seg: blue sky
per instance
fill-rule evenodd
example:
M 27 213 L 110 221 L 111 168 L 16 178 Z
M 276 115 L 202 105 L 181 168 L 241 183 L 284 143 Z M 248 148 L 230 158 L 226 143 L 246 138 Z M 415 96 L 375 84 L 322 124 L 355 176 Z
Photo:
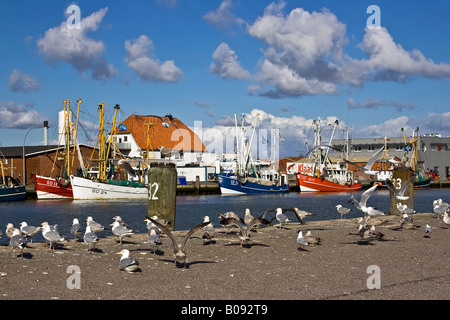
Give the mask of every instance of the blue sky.
M 312 121 L 318 117 L 331 120 L 338 117 L 342 128 L 351 127 L 353 138 L 401 136 L 401 126 L 412 132 L 418 125 L 421 133 L 440 133 L 444 136 L 450 135 L 450 3 L 446 1 L 319 1 L 207 0 L 101 1 L 16 1 L 0 2 L 0 142 L 2 146 L 22 145 L 26 130 L 49 119 L 51 138 L 55 139 L 58 111 L 62 109 L 62 99 L 83 100 L 83 108 L 95 117 L 97 104 L 103 101 L 112 105 L 121 104 L 121 120 L 132 114 L 172 114 L 192 128 L 194 121 L 201 121 L 204 132 L 210 129 L 225 130 L 235 113 L 259 114 L 262 128 L 279 129 L 284 140 L 280 155 L 298 155 L 309 136 Z M 66 22 L 70 15 L 65 12 L 71 4 L 80 7 L 81 30 L 69 30 Z M 371 4 L 380 7 L 380 29 L 367 29 L 367 19 L 373 14 L 365 12 Z M 42 144 L 41 131 L 36 130 L 27 137 L 27 144 Z

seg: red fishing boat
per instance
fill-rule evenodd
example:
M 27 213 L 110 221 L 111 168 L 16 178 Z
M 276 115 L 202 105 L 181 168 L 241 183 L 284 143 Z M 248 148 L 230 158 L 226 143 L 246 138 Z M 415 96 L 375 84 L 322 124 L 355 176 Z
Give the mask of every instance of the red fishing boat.
M 75 147 L 78 146 L 76 139 L 77 126 L 73 126 L 71 119 L 72 112 L 70 111 L 69 100 L 63 100 L 64 106 L 64 114 L 62 115 L 64 120 L 64 128 L 62 134 L 61 132 L 60 140 L 53 164 L 51 172 L 49 177 L 33 174 L 33 179 L 36 191 L 37 199 L 72 199 L 73 195 L 72 188 L 69 176 L 71 173 L 71 167 L 72 159 L 70 159 L 70 152 L 71 154 L 70 146 L 71 136 L 74 140 L 73 155 L 75 154 Z M 61 166 L 61 171 L 58 176 L 54 176 L 55 165 L 57 160 L 63 160 L 63 164 Z M 59 147 L 62 143 L 61 139 L 64 139 L 64 150 L 59 151 Z M 78 99 L 78 113 L 80 107 L 81 99 Z M 78 125 L 78 114 L 77 116 L 77 123 Z

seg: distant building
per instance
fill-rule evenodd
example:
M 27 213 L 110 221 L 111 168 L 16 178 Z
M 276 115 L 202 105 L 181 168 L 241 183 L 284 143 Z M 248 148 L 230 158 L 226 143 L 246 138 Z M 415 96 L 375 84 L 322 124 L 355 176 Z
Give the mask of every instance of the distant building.
M 32 174 L 36 174 L 49 177 L 55 177 L 62 176 L 64 166 L 64 162 L 60 153 L 64 152 L 64 147 L 58 149 L 58 145 L 41 145 L 39 146 L 25 146 L 25 178 L 25 184 L 33 184 Z M 19 179 L 22 184 L 23 180 L 23 146 L 14 146 L 10 147 L 0 147 L 0 161 L 4 161 L 5 175 L 11 176 Z M 80 144 L 81 154 L 85 167 L 93 152 L 95 157 L 98 157 L 97 152 L 99 151 L 91 146 Z M 71 174 L 76 175 L 80 164 L 76 155 L 75 155 Z M 71 146 L 71 153 L 73 149 Z M 52 167 L 54 168 L 52 173 Z
M 450 177 L 450 137 L 444 138 L 437 134 L 419 136 L 418 147 L 418 164 L 426 171 L 432 171 L 438 176 L 442 178 L 446 178 Z M 348 160 L 357 163 L 366 163 L 373 153 L 381 148 L 385 143 L 385 138 L 365 138 L 363 139 L 353 139 L 350 141 L 349 156 Z M 409 147 L 408 142 L 406 145 L 403 137 L 391 137 L 386 139 L 387 147 L 387 152 L 389 157 L 396 157 L 401 160 Z M 346 143 L 344 139 L 333 140 L 333 146 L 343 149 Z M 337 152 L 332 150 L 330 157 L 337 157 Z

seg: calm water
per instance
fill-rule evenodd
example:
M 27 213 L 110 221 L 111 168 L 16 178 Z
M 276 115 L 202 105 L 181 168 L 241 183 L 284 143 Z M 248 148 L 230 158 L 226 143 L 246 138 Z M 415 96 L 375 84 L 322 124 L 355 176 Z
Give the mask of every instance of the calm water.
M 350 207 L 348 201 L 350 193 L 302 193 L 292 192 L 287 194 L 275 195 L 258 195 L 228 196 L 216 195 L 194 196 L 177 196 L 177 208 L 175 230 L 182 230 L 189 229 L 202 222 L 205 215 L 209 215 L 212 221 L 218 226 L 217 212 L 233 211 L 243 217 L 245 209 L 249 208 L 253 215 L 259 215 L 269 208 L 286 207 L 294 207 L 314 213 L 308 220 L 324 220 L 341 218 L 334 205 L 339 204 Z M 84 227 L 87 216 L 91 216 L 97 221 L 105 226 L 111 225 L 114 216 L 120 215 L 125 222 L 138 233 L 146 231 L 145 220 L 147 213 L 147 201 L 91 201 L 69 200 L 29 200 L 17 202 L 0 203 L 0 229 L 5 233 L 6 224 L 10 222 L 17 228 L 20 222 L 25 221 L 30 225 L 39 225 L 46 220 L 50 224 L 58 224 L 60 233 L 71 240 L 70 228 L 73 218 L 78 218 Z M 432 201 L 441 197 L 445 202 L 450 202 L 450 189 L 441 189 L 415 190 L 414 209 L 418 212 L 432 212 Z M 368 204 L 386 212 L 388 211 L 390 199 L 388 190 L 377 190 L 375 194 L 369 199 Z M 33 241 L 38 242 L 44 241 L 40 232 L 35 236 Z M 356 210 L 347 216 L 351 218 L 362 216 Z M 5 235 L 0 240 L 0 244 L 9 244 L 9 240 Z M 99 236 L 111 235 L 111 231 L 106 231 L 99 234 Z M 359 199 L 361 192 L 354 192 L 355 197 Z

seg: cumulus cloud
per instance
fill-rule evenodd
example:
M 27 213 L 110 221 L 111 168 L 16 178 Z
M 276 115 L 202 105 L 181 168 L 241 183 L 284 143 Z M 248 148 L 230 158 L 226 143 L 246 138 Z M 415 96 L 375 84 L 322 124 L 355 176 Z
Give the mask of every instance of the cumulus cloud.
M 408 109 L 415 109 L 417 106 L 413 104 L 407 103 L 402 102 L 397 100 L 392 100 L 388 102 L 383 100 L 372 98 L 374 97 L 368 97 L 362 102 L 356 102 L 354 99 L 350 98 L 347 99 L 348 109 L 377 109 L 380 107 L 392 106 L 400 112 L 405 108 Z
M 233 4 L 231 0 L 224 0 L 221 4 L 217 10 L 207 12 L 204 16 L 204 19 L 209 23 L 214 26 L 220 29 L 228 29 L 232 26 L 236 24 L 240 25 L 245 23 L 243 19 L 238 18 L 233 15 L 230 10 Z
M 105 8 L 93 13 L 80 21 L 81 29 L 72 28 L 68 28 L 66 20 L 59 25 L 46 31 L 44 37 L 37 40 L 37 46 L 41 54 L 43 54 L 46 60 L 52 63 L 60 62 L 61 61 L 67 63 L 73 67 L 80 73 L 84 75 L 89 70 L 93 79 L 100 80 L 106 80 L 116 75 L 117 71 L 113 65 L 107 63 L 103 55 L 106 49 L 103 42 L 88 37 L 87 33 L 91 31 L 96 31 L 99 27 L 109 8 Z
M 32 75 L 22 73 L 18 70 L 17 69 L 13 69 L 13 71 L 9 77 L 9 86 L 11 91 L 16 92 L 20 92 L 27 93 L 31 91 L 35 91 L 40 89 L 41 88 L 41 84 L 31 76 Z
M 261 41 L 266 47 L 261 49 L 263 55 L 256 64 L 257 73 L 245 79 L 255 81 L 247 89 L 248 94 L 266 96 L 272 98 L 295 97 L 323 94 L 331 95 L 339 93 L 340 85 L 362 87 L 367 81 L 393 81 L 402 83 L 417 77 L 440 79 L 450 77 L 450 64 L 437 63 L 426 57 L 417 49 L 408 51 L 395 41 L 386 28 L 370 29 L 366 28 L 363 41 L 356 47 L 366 54 L 366 58 L 356 59 L 345 53 L 345 48 L 349 41 L 346 34 L 346 25 L 327 9 L 309 12 L 301 8 L 295 8 L 285 15 L 284 10 L 285 2 L 274 2 L 265 8 L 264 13 L 252 23 L 247 24 L 247 31 L 249 35 Z M 221 53 L 229 58 L 229 66 L 236 66 L 237 54 L 224 46 Z M 217 63 L 217 67 L 209 69 L 214 73 L 223 77 L 243 79 L 219 71 L 222 64 Z M 391 106 L 409 107 L 390 102 Z
M 283 117 L 272 114 L 256 108 L 248 112 L 243 118 L 246 129 L 245 133 L 250 140 L 252 127 L 257 117 L 259 120 L 251 151 L 254 157 L 268 158 L 271 153 L 272 142 L 277 143 L 279 157 L 304 155 L 312 147 L 314 140 L 314 128 L 313 121 L 318 119 L 309 119 L 301 116 Z M 370 125 L 348 124 L 334 116 L 330 116 L 322 119 L 322 135 L 323 141 L 329 141 L 332 131 L 332 124 L 339 119 L 339 124 L 334 136 L 335 139 L 345 139 L 344 129 L 351 125 L 352 129 L 351 134 L 353 138 L 368 138 L 384 136 L 391 137 L 402 137 L 401 128 L 403 128 L 407 134 L 411 134 L 418 126 L 421 134 L 430 133 L 441 133 L 443 137 L 450 135 L 450 112 L 439 114 L 431 113 L 421 118 L 404 116 L 393 118 Z M 203 127 L 199 135 L 206 148 L 211 152 L 233 153 L 235 146 L 235 116 L 226 114 L 216 121 L 215 125 L 211 127 Z
M 212 58 L 216 61 L 211 64 L 209 70 L 214 74 L 218 75 L 222 78 L 233 79 L 251 79 L 251 73 L 243 68 L 238 60 L 238 57 L 234 51 L 230 49 L 227 43 L 221 43 L 216 49 L 213 54 Z
M 41 126 L 46 119 L 35 110 L 29 107 L 22 105 L 17 104 L 12 101 L 5 101 L 0 103 L 0 128 L 9 128 L 24 129 L 29 128 L 33 126 Z
M 125 59 L 125 63 L 136 72 L 141 79 L 147 81 L 151 80 L 158 82 L 176 82 L 183 76 L 183 72 L 176 66 L 173 60 L 169 60 L 162 62 L 155 57 L 155 49 L 152 40 L 145 35 L 141 35 L 138 39 L 128 40 L 125 41 L 125 48 L 128 56 Z

